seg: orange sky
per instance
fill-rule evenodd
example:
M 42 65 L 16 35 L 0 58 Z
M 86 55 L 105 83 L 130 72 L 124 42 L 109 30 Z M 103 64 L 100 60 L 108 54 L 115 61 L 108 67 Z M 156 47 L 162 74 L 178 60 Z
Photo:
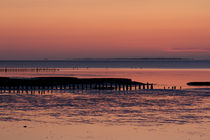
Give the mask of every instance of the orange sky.
M 77 57 L 183 57 L 210 58 L 210 0 L 0 0 L 0 59 L 42 59 L 47 57 L 50 59 L 63 59 Z

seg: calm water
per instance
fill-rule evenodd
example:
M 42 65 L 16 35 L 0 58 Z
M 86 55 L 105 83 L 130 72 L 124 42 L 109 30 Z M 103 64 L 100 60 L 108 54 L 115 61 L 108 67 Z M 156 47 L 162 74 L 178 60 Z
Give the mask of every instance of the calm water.
M 46 91 L 41 94 L 37 93 L 31 94 L 0 93 L 0 139 L 6 140 L 27 139 L 35 140 L 40 139 L 60 139 L 67 140 L 71 139 L 78 140 L 108 140 L 125 140 L 129 139 L 136 140 L 142 139 L 149 140 L 157 139 L 158 140 L 209 140 L 210 136 L 210 91 L 209 87 L 198 87 L 194 88 L 186 86 L 186 82 L 197 81 L 210 81 L 210 70 L 207 66 L 203 67 L 185 68 L 186 67 L 175 68 L 168 64 L 168 68 L 164 67 L 142 68 L 133 65 L 128 67 L 112 67 L 100 68 L 95 66 L 91 67 L 88 63 L 88 67 L 73 66 L 69 65 L 62 66 L 59 72 L 28 72 L 22 73 L 6 72 L 1 72 L 0 76 L 21 77 L 56 76 L 96 77 L 113 77 L 130 78 L 137 81 L 155 83 L 156 90 L 149 90 L 121 92 L 105 91 L 92 90 L 88 91 L 84 90 L 72 91 Z M 13 64 L 4 62 L 0 64 L 3 67 L 21 67 L 20 62 Z M 163 90 L 163 87 L 170 87 L 172 86 L 182 87 L 182 90 Z M 37 67 L 37 64 L 26 62 L 28 67 Z M 35 63 L 46 65 L 50 67 L 50 64 L 45 64 L 42 62 Z M 51 67 L 59 67 L 53 63 Z M 25 61 L 22 66 L 26 67 Z

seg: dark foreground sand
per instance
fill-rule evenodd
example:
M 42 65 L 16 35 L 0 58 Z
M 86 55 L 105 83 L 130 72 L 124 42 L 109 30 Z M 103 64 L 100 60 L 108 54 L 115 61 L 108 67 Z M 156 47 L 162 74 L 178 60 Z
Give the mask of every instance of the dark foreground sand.
M 16 94 L 0 93 L 0 138 L 4 140 L 19 140 L 29 139 L 33 140 L 42 139 L 62 139 L 67 140 L 71 139 L 78 140 L 88 139 L 97 140 L 118 139 L 125 140 L 129 139 L 136 140 L 140 139 L 173 140 L 181 139 L 182 140 L 208 140 L 210 136 L 210 95 L 208 89 L 203 90 L 196 89 L 188 91 L 174 91 L 170 90 L 166 91 L 159 90 L 135 92 L 116 92 L 116 93 L 105 91 L 100 92 L 96 91 L 77 91 L 77 93 L 46 93 L 42 95 L 38 94 L 31 95 L 29 94 Z

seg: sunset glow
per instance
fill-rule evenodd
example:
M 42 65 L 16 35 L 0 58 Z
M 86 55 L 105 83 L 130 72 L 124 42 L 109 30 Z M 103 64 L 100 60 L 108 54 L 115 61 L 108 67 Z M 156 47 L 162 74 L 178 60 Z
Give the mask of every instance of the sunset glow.
M 41 59 L 45 58 L 54 59 L 63 59 L 79 57 L 183 57 L 210 58 L 209 51 L 210 53 L 210 0 L 176 0 L 171 1 L 165 0 L 113 0 L 27 0 L 5 0 L 0 2 L 0 50 L 1 54 L 0 59 Z

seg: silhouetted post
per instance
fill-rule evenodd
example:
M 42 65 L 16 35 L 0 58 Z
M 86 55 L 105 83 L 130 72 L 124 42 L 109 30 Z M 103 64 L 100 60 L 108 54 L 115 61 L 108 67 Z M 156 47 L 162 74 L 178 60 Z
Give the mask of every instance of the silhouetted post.
M 91 81 L 90 85 L 90 89 L 92 89 L 93 86 L 92 85 L 93 83 Z
M 124 83 L 123 85 L 123 91 L 125 91 L 125 89 L 126 85 Z
M 100 83 L 97 83 L 97 89 L 100 89 Z
M 143 89 L 145 89 L 145 84 L 143 84 Z
M 154 87 L 152 83 L 151 85 L 151 89 L 154 89 Z
M 126 83 L 126 89 L 128 92 L 129 87 L 128 83 Z
M 62 84 L 62 90 L 65 90 L 65 84 Z
M 107 89 L 108 87 L 108 83 L 106 81 L 105 86 Z
M 103 81 L 102 86 L 103 89 L 105 87 L 105 83 Z
M 117 83 L 115 83 L 115 90 L 117 90 Z
M 149 84 L 147 82 L 146 86 L 148 90 L 149 88 Z
M 139 84 L 139 91 L 141 88 L 141 84 Z
M 21 91 L 23 94 L 24 92 L 24 88 L 22 86 Z
M 82 82 L 82 89 L 84 89 L 84 86 Z
M 113 87 L 112 82 L 111 81 L 110 86 L 112 89 Z
M 65 90 L 65 85 L 63 84 L 61 84 L 61 90 Z
M 119 82 L 119 92 L 121 89 L 121 84 Z
M 88 83 L 86 81 L 85 86 L 85 88 L 88 89 Z

